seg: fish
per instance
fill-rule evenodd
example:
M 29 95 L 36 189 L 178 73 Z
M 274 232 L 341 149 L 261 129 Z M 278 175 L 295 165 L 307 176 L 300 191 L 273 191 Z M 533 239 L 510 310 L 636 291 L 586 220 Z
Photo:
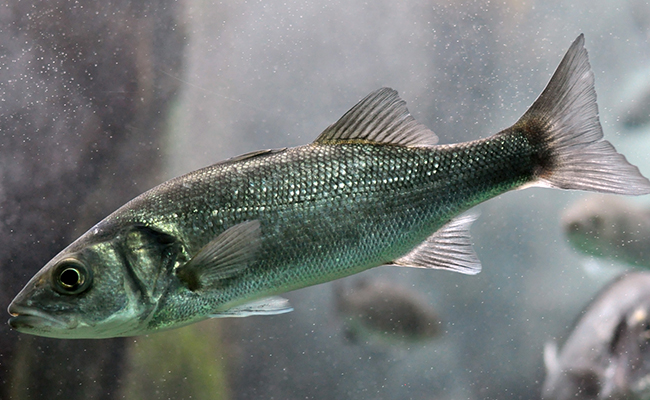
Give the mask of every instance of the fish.
M 650 271 L 633 271 L 622 275 L 605 286 L 589 305 L 585 308 L 560 351 L 554 342 L 547 343 L 544 350 L 544 360 L 546 368 L 546 376 L 542 388 L 542 400 L 562 400 L 575 399 L 590 400 L 613 399 L 640 400 L 650 398 Z
M 639 268 L 650 269 L 650 210 L 624 199 L 612 196 L 597 195 L 576 201 L 562 214 L 562 226 L 565 234 L 572 247 L 588 255 L 596 257 L 615 260 Z
M 447 270 L 476 275 L 482 267 L 471 244 L 470 227 L 475 218 L 464 213 L 476 205 L 507 191 L 535 186 L 635 195 L 650 193 L 650 182 L 605 140 L 599 121 L 593 77 L 582 34 L 573 43 L 541 95 L 514 125 L 487 138 L 451 145 L 437 145 L 437 135 L 414 119 L 394 89 L 382 88 L 372 92 L 321 133 L 313 143 L 291 148 L 255 151 L 195 171 L 160 184 L 122 206 L 66 247 L 31 278 L 8 307 L 10 326 L 20 332 L 57 338 L 100 338 L 141 335 L 182 326 L 215 317 L 237 317 L 281 314 L 293 310 L 281 293 L 345 277 L 381 265 Z
M 633 100 L 629 102 L 630 104 L 625 111 L 621 113 L 620 120 L 624 128 L 631 131 L 644 131 L 647 127 L 648 123 L 650 123 L 650 87 L 645 87 L 642 92 L 637 95 Z
M 377 342 L 400 345 L 421 342 L 437 337 L 441 334 L 440 319 L 436 311 L 424 298 L 411 288 L 385 280 L 377 279 L 358 279 L 347 291 L 339 281 L 335 281 L 334 294 L 337 312 L 344 317 L 347 323 L 344 336 L 354 343 L 363 342 Z

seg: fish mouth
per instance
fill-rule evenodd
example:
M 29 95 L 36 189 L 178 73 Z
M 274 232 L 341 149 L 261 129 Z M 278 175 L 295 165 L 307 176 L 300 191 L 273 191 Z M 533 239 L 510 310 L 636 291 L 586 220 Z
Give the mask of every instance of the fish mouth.
M 43 311 L 36 309 L 13 304 L 8 307 L 8 311 L 12 316 L 8 322 L 11 328 L 21 331 L 29 331 L 33 330 L 44 331 L 48 331 L 52 329 L 59 329 L 64 328 L 68 325 L 62 321 Z

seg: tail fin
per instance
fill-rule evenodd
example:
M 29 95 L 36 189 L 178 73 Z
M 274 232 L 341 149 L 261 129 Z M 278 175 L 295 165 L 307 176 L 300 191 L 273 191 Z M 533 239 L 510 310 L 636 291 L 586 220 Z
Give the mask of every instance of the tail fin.
M 618 153 L 610 143 L 603 139 L 603 132 L 599 121 L 593 75 L 584 46 L 584 37 L 582 33 L 572 44 L 543 92 L 530 108 L 511 129 L 522 132 L 533 142 L 542 143 L 545 149 L 539 157 L 540 169 L 537 175 L 538 180 L 530 185 L 631 195 L 650 194 L 650 181 L 641 175 L 638 168 L 628 163 L 624 156 Z

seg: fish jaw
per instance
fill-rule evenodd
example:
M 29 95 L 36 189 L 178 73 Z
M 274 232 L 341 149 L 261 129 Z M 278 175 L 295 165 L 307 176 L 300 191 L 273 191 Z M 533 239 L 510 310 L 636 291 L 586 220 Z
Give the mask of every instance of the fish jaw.
M 13 301 L 8 308 L 8 312 L 12 315 L 8 322 L 11 327 L 12 328 L 20 332 L 38 334 L 37 332 L 43 333 L 45 337 L 47 333 L 55 330 L 72 329 L 65 322 L 55 317 L 48 313 L 35 308 L 22 306 Z
M 11 327 L 20 332 L 33 334 L 41 336 L 51 336 L 52 332 L 70 329 L 73 329 L 68 321 L 58 317 L 50 310 L 44 310 L 34 304 L 33 296 L 44 290 L 47 283 L 46 274 L 42 269 L 23 289 L 13 300 L 7 309 L 11 317 L 8 322 Z
M 63 339 L 98 339 L 125 336 L 132 336 L 141 334 L 142 322 L 137 318 L 129 317 L 130 311 L 112 317 L 97 324 L 93 324 L 64 316 L 59 316 L 53 313 L 17 303 L 18 298 L 8 306 L 8 311 L 11 315 L 8 322 L 10 327 L 22 333 L 26 333 L 38 336 Z
M 71 332 L 80 325 L 66 316 L 62 312 L 64 307 L 58 307 L 62 310 L 44 309 L 37 304 L 33 299 L 34 293 L 38 293 L 45 284 L 44 280 L 37 276 L 34 280 L 27 285 L 10 304 L 7 310 L 11 316 L 8 322 L 11 328 L 23 333 L 27 333 L 39 336 L 62 338 L 70 337 L 65 332 Z

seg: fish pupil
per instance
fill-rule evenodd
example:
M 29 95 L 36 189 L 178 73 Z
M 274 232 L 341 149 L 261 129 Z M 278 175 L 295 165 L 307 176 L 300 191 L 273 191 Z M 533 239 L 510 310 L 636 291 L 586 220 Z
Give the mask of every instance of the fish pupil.
M 77 269 L 73 268 L 65 268 L 61 273 L 59 279 L 61 283 L 64 287 L 70 288 L 74 288 L 82 283 L 82 277 L 80 273 Z

